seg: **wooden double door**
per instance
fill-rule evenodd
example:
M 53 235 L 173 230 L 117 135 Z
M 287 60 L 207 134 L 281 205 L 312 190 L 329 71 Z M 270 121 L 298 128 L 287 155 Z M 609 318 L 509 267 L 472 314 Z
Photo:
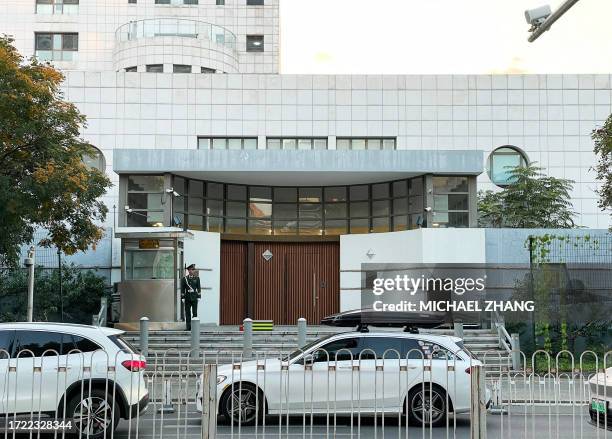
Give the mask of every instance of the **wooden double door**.
M 275 324 L 296 324 L 298 317 L 306 318 L 309 324 L 318 324 L 323 317 L 339 311 L 339 242 L 310 243 L 263 242 L 221 241 L 221 324 L 240 324 L 246 316 L 258 320 L 273 320 Z

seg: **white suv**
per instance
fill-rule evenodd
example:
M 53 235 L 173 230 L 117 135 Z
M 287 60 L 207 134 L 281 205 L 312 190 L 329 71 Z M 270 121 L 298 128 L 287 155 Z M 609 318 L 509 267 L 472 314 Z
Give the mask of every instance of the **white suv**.
M 136 417 L 147 406 L 149 399 L 144 377 L 145 359 L 121 338 L 123 331 L 113 329 L 81 325 L 49 323 L 0 323 L 0 413 L 5 420 L 13 417 L 46 415 L 56 419 L 64 419 L 71 422 L 73 430 L 92 438 L 108 436 L 116 427 L 120 418 L 129 419 Z
M 374 414 L 379 413 L 404 414 L 412 424 L 439 426 L 444 424 L 448 413 L 469 413 L 471 397 L 470 376 L 472 367 L 483 364 L 464 347 L 461 339 L 455 337 L 395 332 L 349 332 L 330 336 L 316 341 L 282 359 L 264 359 L 219 366 L 217 373 L 217 411 L 235 423 L 250 424 L 266 414 L 323 414 L 333 412 L 340 414 Z M 196 402 L 197 411 L 202 411 L 202 380 L 199 380 Z M 491 394 L 487 389 L 482 396 L 487 406 Z

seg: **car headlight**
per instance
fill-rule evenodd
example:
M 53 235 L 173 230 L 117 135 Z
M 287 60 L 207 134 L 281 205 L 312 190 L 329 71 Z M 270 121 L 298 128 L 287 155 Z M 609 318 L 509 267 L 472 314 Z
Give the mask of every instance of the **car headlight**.
M 226 376 L 222 375 L 218 375 L 217 378 L 217 385 L 218 385 L 224 382 L 227 378 Z

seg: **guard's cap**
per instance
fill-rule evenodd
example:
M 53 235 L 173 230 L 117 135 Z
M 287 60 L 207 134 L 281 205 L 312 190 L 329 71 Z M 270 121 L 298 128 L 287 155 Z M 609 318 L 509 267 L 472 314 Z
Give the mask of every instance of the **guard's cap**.
M 195 269 L 196 267 L 196 265 L 195 264 L 191 264 L 188 266 L 187 267 L 188 271 L 190 269 Z

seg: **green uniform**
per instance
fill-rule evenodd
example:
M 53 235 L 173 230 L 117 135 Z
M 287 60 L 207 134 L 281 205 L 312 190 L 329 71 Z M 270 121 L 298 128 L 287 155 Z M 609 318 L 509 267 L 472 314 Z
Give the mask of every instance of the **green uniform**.
M 201 297 L 201 293 L 200 278 L 197 276 L 193 276 L 187 275 L 181 279 L 181 298 L 184 299 L 185 314 L 185 318 L 187 330 L 190 330 L 192 316 L 197 318 L 197 311 L 198 301 Z

